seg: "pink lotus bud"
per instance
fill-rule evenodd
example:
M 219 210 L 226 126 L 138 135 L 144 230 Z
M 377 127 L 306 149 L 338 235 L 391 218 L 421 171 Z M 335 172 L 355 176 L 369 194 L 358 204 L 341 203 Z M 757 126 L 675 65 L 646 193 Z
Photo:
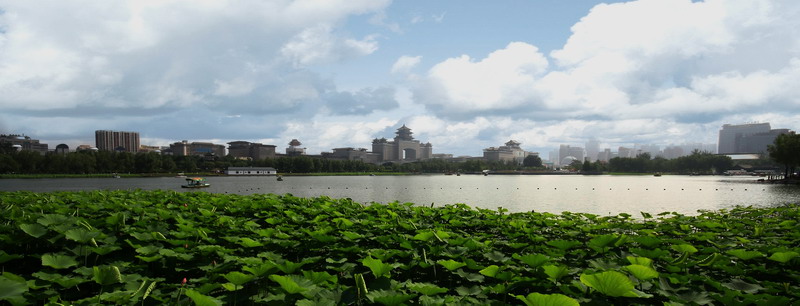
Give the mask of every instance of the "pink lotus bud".
M 184 277 L 181 283 L 181 286 L 184 286 L 187 282 L 187 278 Z

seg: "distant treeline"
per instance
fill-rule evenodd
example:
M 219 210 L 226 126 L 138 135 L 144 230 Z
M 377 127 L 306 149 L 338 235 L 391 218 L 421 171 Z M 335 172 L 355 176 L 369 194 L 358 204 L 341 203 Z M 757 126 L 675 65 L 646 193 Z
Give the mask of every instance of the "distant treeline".
M 666 159 L 661 157 L 651 158 L 650 154 L 646 153 L 641 154 L 634 158 L 623 158 L 617 157 L 610 159 L 608 163 L 598 162 L 593 163 L 586 161 L 582 163 L 578 162 L 572 165 L 573 168 L 586 172 L 618 172 L 641 173 L 651 173 L 656 172 L 686 174 L 696 173 L 699 174 L 720 174 L 734 166 L 733 160 L 729 156 L 711 154 L 706 152 L 695 151 L 690 155 L 681 157 L 674 159 Z
M 305 173 L 372 172 L 407 172 L 411 173 L 478 172 L 485 169 L 500 170 L 509 170 L 518 169 L 516 165 L 496 162 L 474 161 L 455 163 L 442 160 L 433 160 L 399 164 L 389 163 L 378 165 L 357 161 L 327 159 L 304 156 L 269 158 L 261 160 L 241 160 L 228 156 L 223 157 L 207 156 L 174 156 L 155 153 L 138 153 L 99 151 L 83 151 L 64 154 L 50 152 L 43 155 L 37 152 L 24 150 L 17 152 L 9 150 L 0 153 L 0 174 L 89 174 L 112 173 L 140 173 L 149 174 L 185 172 L 183 173 L 216 172 L 223 171 L 231 166 L 240 167 L 273 167 L 282 173 Z

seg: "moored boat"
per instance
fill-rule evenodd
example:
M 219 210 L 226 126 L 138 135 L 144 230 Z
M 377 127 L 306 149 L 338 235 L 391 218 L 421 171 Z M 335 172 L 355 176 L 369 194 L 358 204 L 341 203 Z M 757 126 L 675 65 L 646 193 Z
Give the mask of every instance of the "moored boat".
M 211 185 L 208 183 L 206 183 L 204 178 L 186 178 L 187 184 L 180 186 L 183 188 L 201 188 L 208 187 Z

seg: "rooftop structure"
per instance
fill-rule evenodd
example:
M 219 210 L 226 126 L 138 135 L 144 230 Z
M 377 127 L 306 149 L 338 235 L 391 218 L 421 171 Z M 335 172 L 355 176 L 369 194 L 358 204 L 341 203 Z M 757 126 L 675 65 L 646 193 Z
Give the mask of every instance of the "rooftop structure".
M 395 140 L 390 141 L 385 138 L 374 138 L 372 145 L 372 152 L 377 154 L 377 162 L 409 162 L 428 159 L 432 158 L 432 145 L 429 143 L 422 143 L 418 140 L 415 140 L 412 135 L 411 129 L 404 125 L 397 130 Z
M 0 137 L 0 143 L 10 143 L 13 148 L 17 148 L 19 150 L 26 150 L 39 152 L 41 154 L 45 154 L 48 150 L 48 145 L 44 143 L 40 143 L 39 139 L 33 139 L 29 136 L 14 134 L 2 134 Z

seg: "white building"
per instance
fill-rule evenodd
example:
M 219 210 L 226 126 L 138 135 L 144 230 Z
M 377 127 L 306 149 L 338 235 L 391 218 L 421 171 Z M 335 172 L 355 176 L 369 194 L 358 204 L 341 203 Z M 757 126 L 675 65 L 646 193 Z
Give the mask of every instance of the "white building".
M 261 175 L 259 176 L 277 175 L 277 169 L 270 167 L 228 167 L 226 171 L 226 175 L 250 176 L 256 176 Z

